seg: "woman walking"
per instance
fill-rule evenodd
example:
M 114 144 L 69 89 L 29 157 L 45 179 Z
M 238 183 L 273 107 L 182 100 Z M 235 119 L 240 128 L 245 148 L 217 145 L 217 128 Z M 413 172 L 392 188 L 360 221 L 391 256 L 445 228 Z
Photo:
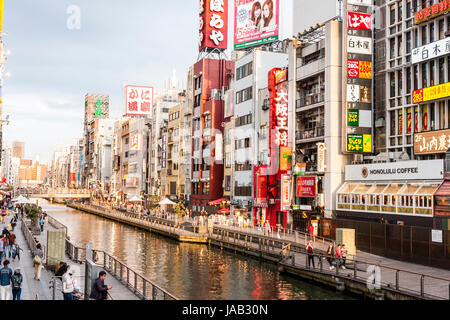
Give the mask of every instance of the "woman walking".
M 22 290 L 21 286 L 23 281 L 23 278 L 20 272 L 20 269 L 16 269 L 11 279 L 12 285 L 12 290 L 13 300 L 21 300 L 21 294 Z
M 70 269 L 70 266 L 67 266 L 66 272 L 64 273 L 62 277 L 63 291 L 64 300 L 73 300 L 74 283 Z
M 334 256 L 334 248 L 333 244 L 330 243 L 330 244 L 327 251 L 327 260 L 330 265 L 330 270 L 333 270 L 334 268 L 333 264 Z
M 43 268 L 42 263 L 43 257 L 44 255 L 42 249 L 41 244 L 37 244 L 37 250 L 35 251 L 35 255 L 33 261 L 35 269 L 35 272 L 34 279 L 40 281 L 40 278 L 41 268 Z

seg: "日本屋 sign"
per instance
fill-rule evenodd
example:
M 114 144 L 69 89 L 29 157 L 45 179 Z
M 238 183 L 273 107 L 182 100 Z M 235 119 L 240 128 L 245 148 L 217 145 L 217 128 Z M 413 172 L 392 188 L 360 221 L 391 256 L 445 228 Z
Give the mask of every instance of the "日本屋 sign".
M 153 87 L 127 85 L 125 88 L 125 115 L 144 115 L 146 116 L 151 115 L 151 109 L 153 105 Z
M 419 133 L 414 133 L 414 154 L 417 155 L 433 154 L 444 153 L 450 148 L 450 129 L 445 130 L 441 130 Z
M 411 60 L 413 64 L 422 62 L 427 60 L 432 59 L 449 54 L 450 54 L 450 39 L 447 38 L 413 49 L 411 56 Z
M 299 197 L 315 197 L 316 193 L 316 177 L 314 176 L 301 176 L 303 177 L 298 176 L 297 178 L 296 176 L 296 196 Z
M 450 82 L 447 82 L 447 83 L 434 86 L 421 89 L 413 91 L 413 104 L 434 100 L 449 97 L 450 95 Z
M 227 48 L 228 34 L 228 0 L 199 0 L 199 50 L 206 48 L 212 48 L 225 49 Z
M 355 12 L 348 12 L 348 27 L 349 29 L 370 30 L 372 29 L 372 21 L 371 14 Z
M 278 40 L 279 35 L 279 0 L 235 0 L 234 27 L 234 49 L 240 49 L 272 42 Z
M 371 55 L 372 53 L 372 39 L 367 37 L 352 36 L 348 35 L 350 36 L 347 36 L 347 49 L 348 53 L 352 53 L 363 54 Z
M 429 20 L 435 17 L 448 13 L 450 10 L 450 0 L 444 0 L 416 12 L 415 17 L 415 24 L 420 24 Z

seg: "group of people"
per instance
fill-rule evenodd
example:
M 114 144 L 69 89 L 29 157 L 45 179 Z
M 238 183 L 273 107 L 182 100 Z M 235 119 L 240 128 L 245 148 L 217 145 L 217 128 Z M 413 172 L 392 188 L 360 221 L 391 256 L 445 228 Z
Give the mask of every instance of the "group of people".
M 327 260 L 330 266 L 330 270 L 337 268 L 335 267 L 346 269 L 345 265 L 346 265 L 347 254 L 348 252 L 344 244 L 338 244 L 336 248 L 334 248 L 334 244 L 330 244 L 327 250 Z M 308 258 L 308 268 L 310 268 L 312 262 L 313 268 L 315 268 L 314 257 L 314 248 L 312 242 L 313 241 L 309 241 L 306 247 Z
M 3 258 L 12 258 L 13 260 L 18 259 L 20 262 L 20 251 L 23 251 L 17 242 L 16 235 L 15 235 L 13 230 L 8 230 L 5 226 L 0 236 L 0 264 L 3 260 Z
M 62 261 L 61 261 L 55 269 L 55 277 L 60 278 L 62 283 L 62 291 L 64 300 L 72 300 L 76 297 L 81 293 L 76 281 L 74 277 L 74 272 L 68 264 Z M 94 282 L 91 289 L 90 298 L 92 300 L 107 300 L 108 291 L 113 287 L 105 285 L 106 273 L 105 271 L 100 271 L 98 277 Z

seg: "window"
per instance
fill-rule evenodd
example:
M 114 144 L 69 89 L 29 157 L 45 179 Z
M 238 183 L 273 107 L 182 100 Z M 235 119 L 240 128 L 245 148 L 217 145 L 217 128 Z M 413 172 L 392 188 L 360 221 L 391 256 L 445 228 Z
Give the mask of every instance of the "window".
M 125 140 L 125 144 L 128 145 L 129 144 L 129 140 L 128 136 Z
M 438 21 L 438 32 L 439 34 L 438 33 L 439 40 L 443 39 L 445 38 L 444 23 L 444 19 L 442 19 Z
M 419 68 L 416 64 L 416 66 L 414 66 L 414 90 L 418 90 L 419 88 Z
M 250 146 L 250 138 L 247 138 L 243 139 L 235 140 L 235 148 L 236 150 L 245 148 L 249 148 Z
M 395 6 L 394 4 L 390 6 L 390 23 L 391 25 L 395 24 L 396 20 L 395 19 Z
M 409 94 L 411 91 L 411 68 L 406 68 L 406 94 Z
M 231 153 L 226 153 L 225 156 L 225 167 L 227 168 L 231 168 Z
M 236 163 L 235 166 L 235 171 L 245 171 L 252 170 L 252 166 L 249 160 L 244 163 Z
M 201 94 L 199 94 L 195 96 L 194 99 L 194 108 L 199 107 L 201 104 Z
M 230 191 L 231 187 L 231 176 L 225 176 L 225 191 Z
M 249 115 L 246 115 L 239 117 L 235 119 L 235 127 L 239 127 L 245 125 L 251 124 L 252 122 L 252 114 L 247 114 Z
M 391 72 L 390 75 L 390 98 L 395 97 L 395 72 Z
M 250 87 L 243 90 L 236 92 L 236 103 L 238 104 L 248 100 L 252 99 L 252 91 L 253 87 Z
M 391 38 L 390 41 L 390 57 L 391 59 L 395 58 L 395 38 Z
M 430 38 L 429 42 L 431 43 L 435 41 L 434 30 L 435 32 L 434 23 L 434 22 L 429 25 L 429 40 Z
M 422 46 L 426 44 L 427 44 L 427 33 L 426 26 L 423 26 L 421 30 L 422 32 L 422 40 L 421 44 Z
M 434 86 L 435 84 L 435 63 L 433 59 L 431 62 L 430 60 L 430 86 Z
M 440 58 L 439 61 L 439 84 L 441 84 L 445 83 L 445 60 L 444 58 Z
M 205 115 L 204 120 L 204 128 L 211 128 L 211 115 Z
M 249 75 L 253 74 L 252 73 L 253 62 L 250 62 L 236 69 L 236 80 L 239 80 L 248 76 Z
M 411 41 L 411 32 L 407 32 L 406 35 L 406 53 L 411 53 L 412 46 L 410 45 L 412 44 Z
M 427 67 L 427 63 L 423 63 L 422 66 L 422 88 L 424 88 L 428 86 L 427 83 L 428 76 Z
M 196 119 L 194 119 L 194 131 L 196 131 L 200 130 L 200 119 L 198 118 Z
M 210 186 L 209 182 L 205 182 L 207 183 L 203 183 L 202 189 L 202 193 L 203 195 L 207 195 L 209 194 L 209 190 Z

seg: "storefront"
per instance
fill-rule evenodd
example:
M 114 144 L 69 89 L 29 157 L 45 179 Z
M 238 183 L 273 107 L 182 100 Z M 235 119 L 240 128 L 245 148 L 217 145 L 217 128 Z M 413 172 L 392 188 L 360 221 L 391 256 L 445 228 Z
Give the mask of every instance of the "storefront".
M 434 197 L 443 182 L 443 160 L 429 160 L 425 161 L 404 161 L 389 163 L 354 165 L 346 165 L 345 170 L 345 182 L 338 190 L 336 194 L 336 205 L 337 217 L 361 219 L 373 221 L 386 221 L 390 223 L 395 223 L 428 227 L 433 227 L 433 216 Z

